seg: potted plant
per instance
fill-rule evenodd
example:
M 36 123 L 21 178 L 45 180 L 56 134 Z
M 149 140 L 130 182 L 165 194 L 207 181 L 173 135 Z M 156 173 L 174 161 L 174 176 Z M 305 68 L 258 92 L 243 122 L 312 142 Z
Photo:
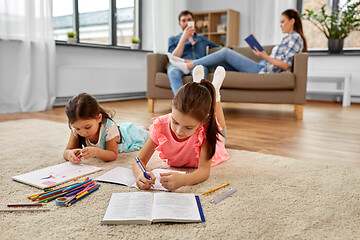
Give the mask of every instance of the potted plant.
M 132 49 L 139 49 L 139 45 L 140 41 L 139 39 L 134 37 L 131 41 L 132 41 L 130 47 Z
M 67 32 L 68 39 L 67 42 L 70 43 L 75 44 L 77 41 L 76 37 L 76 33 L 74 32 Z
M 358 1 L 351 3 L 352 0 L 347 0 L 347 2 L 342 6 L 338 8 L 329 15 L 325 9 L 326 5 L 322 5 L 320 12 L 315 12 L 309 9 L 305 9 L 305 13 L 302 15 L 303 19 L 308 20 L 314 24 L 325 35 L 328 40 L 328 48 L 331 53 L 338 53 L 342 51 L 344 39 L 348 36 L 350 32 L 355 31 L 360 31 L 360 1 Z

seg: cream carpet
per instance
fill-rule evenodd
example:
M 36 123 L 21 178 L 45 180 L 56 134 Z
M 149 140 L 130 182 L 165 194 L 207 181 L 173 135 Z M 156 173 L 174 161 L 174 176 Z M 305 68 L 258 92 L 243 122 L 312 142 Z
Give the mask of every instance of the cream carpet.
M 70 207 L 56 207 L 54 201 L 47 204 L 52 210 L 47 212 L 21 212 L 1 213 L 0 239 L 326 239 L 360 239 L 360 170 L 291 159 L 282 157 L 229 149 L 231 160 L 213 168 L 209 180 L 195 186 L 180 188 L 178 192 L 194 193 L 199 194 L 207 223 L 178 224 L 129 225 L 103 226 L 100 223 L 107 207 L 111 194 L 117 192 L 138 191 L 135 189 L 118 185 L 103 183 L 99 190 Z M 63 162 L 62 155 L 70 132 L 66 124 L 32 119 L 6 122 L 0 123 L 0 144 L 1 148 L 0 163 L 1 180 L 0 189 L 1 207 L 14 202 L 31 202 L 26 197 L 38 193 L 39 189 L 13 181 L 12 176 L 24 173 Z M 119 155 L 117 161 L 106 163 L 93 158 L 89 163 L 105 169 L 89 176 L 94 178 L 117 166 L 130 167 L 136 152 Z M 210 203 L 211 199 L 231 188 L 237 189 L 238 192 L 216 205 Z M 230 186 L 207 195 L 201 195 L 203 192 L 230 181 Z M 155 155 L 148 168 L 167 167 Z

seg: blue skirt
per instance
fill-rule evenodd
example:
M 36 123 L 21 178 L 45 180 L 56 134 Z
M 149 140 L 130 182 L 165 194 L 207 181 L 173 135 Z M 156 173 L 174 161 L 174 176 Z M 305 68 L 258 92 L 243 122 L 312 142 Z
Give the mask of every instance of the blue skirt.
M 137 126 L 132 123 L 121 123 L 116 125 L 120 126 L 119 127 L 123 138 L 122 143 L 118 145 L 118 152 L 126 152 L 137 151 L 141 149 L 145 143 L 149 135 L 148 131 L 147 131 L 142 127 Z

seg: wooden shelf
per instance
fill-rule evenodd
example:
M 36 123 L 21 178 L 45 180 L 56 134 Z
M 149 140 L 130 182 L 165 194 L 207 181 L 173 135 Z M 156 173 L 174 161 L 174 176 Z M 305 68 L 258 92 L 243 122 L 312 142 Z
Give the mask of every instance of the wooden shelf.
M 199 12 L 193 13 L 195 19 L 195 23 L 197 34 L 203 34 L 211 41 L 217 44 L 221 44 L 225 46 L 239 46 L 239 27 L 240 13 L 236 11 L 228 9 L 230 10 L 224 10 L 204 12 Z M 225 28 L 225 32 L 219 32 L 217 27 L 221 27 Z

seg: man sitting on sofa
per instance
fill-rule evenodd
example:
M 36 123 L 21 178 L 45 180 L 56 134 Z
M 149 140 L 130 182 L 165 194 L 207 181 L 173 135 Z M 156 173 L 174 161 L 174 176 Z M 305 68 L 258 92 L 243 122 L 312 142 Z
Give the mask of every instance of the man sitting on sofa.
M 186 59 L 193 60 L 206 56 L 206 47 L 209 46 L 209 48 L 218 47 L 218 45 L 210 41 L 203 35 L 196 35 L 194 26 L 188 26 L 188 22 L 194 22 L 193 14 L 189 11 L 182 11 L 179 15 L 179 26 L 182 28 L 183 32 L 176 36 L 170 37 L 168 41 L 168 52 L 175 56 Z M 175 66 L 171 65 L 167 70 L 167 73 L 170 81 L 171 89 L 175 95 L 179 88 L 183 85 L 182 78 L 184 77 L 185 73 Z M 208 72 L 208 68 L 204 68 L 204 79 Z

